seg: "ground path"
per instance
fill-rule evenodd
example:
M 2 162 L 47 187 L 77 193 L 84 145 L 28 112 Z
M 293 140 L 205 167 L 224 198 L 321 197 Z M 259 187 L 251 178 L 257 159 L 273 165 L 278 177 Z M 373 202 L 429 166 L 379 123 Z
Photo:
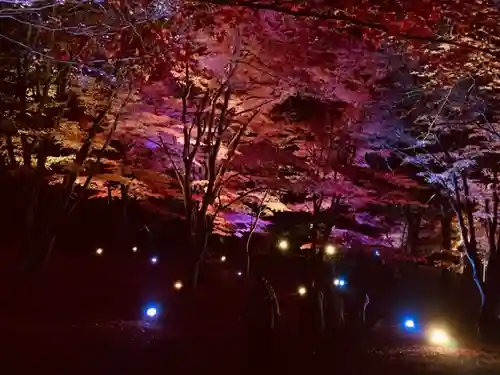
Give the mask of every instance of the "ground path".
M 5 373 L 44 373 L 77 375 L 82 374 L 147 374 L 151 371 L 158 373 L 185 374 L 198 373 L 245 374 L 245 366 L 242 361 L 241 345 L 236 342 L 214 337 L 192 344 L 163 337 L 161 329 L 134 321 L 111 321 L 106 323 L 46 325 L 40 324 L 0 324 L 0 372 Z M 294 348 L 285 348 L 275 358 L 278 367 L 290 374 L 316 371 L 320 372 L 338 370 L 345 374 L 372 374 L 467 375 L 487 375 L 500 374 L 500 353 L 491 349 L 462 347 L 452 350 L 435 349 L 419 342 L 388 338 L 354 350 L 348 346 L 337 348 L 327 348 L 323 356 L 314 358 L 312 364 L 306 361 L 304 353 L 294 352 Z M 267 373 L 264 369 L 258 373 Z

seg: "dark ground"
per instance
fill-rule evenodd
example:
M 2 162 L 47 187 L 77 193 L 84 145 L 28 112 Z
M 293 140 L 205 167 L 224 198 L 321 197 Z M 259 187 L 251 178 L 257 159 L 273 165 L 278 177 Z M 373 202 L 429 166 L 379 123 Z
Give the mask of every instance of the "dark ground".
M 215 295 L 208 296 L 192 314 L 184 328 L 170 320 L 162 327 L 147 327 L 140 321 L 142 308 L 149 301 L 163 301 L 165 306 L 176 298 L 171 286 L 178 277 L 173 270 L 151 266 L 147 261 L 131 258 L 119 265 L 110 259 L 86 261 L 79 259 L 55 263 L 49 273 L 29 280 L 5 272 L 0 282 L 1 311 L 0 316 L 0 370 L 2 374 L 42 373 L 63 374 L 144 374 L 149 372 L 179 374 L 213 373 L 222 374 L 247 374 L 245 342 L 238 333 L 235 313 L 240 295 L 236 280 L 227 280 L 226 286 Z M 280 335 L 288 337 L 275 341 L 273 361 L 260 368 L 247 372 L 260 374 L 282 372 L 292 374 L 318 371 L 337 371 L 343 374 L 366 374 L 479 375 L 500 374 L 500 350 L 460 339 L 458 347 L 452 350 L 432 348 L 421 340 L 406 340 L 389 331 L 380 331 L 361 343 L 344 341 L 324 344 L 315 356 L 309 356 L 301 349 L 300 343 L 290 337 L 293 327 L 293 314 L 284 315 L 283 320 L 288 322 L 280 328 Z M 293 299 L 290 295 L 283 298 L 283 310 L 292 311 Z
M 128 374 L 143 374 L 150 371 L 177 374 L 211 373 L 226 374 L 246 374 L 243 345 L 236 340 L 222 342 L 220 337 L 202 340 L 187 345 L 178 340 L 163 340 L 150 330 L 142 330 L 133 322 L 117 322 L 99 325 L 79 326 L 32 326 L 1 328 L 2 346 L 0 370 L 4 373 L 50 372 L 54 374 L 107 374 L 111 373 Z M 394 340 L 384 343 L 376 343 L 355 347 L 346 346 L 325 348 L 324 354 L 308 359 L 305 353 L 294 350 L 289 343 L 282 343 L 275 356 L 273 364 L 268 363 L 265 368 L 251 373 L 274 373 L 281 370 L 293 374 L 315 371 L 340 371 L 344 374 L 420 374 L 425 375 L 500 374 L 500 360 L 498 351 L 474 348 L 461 348 L 449 351 L 430 348 L 422 344 Z

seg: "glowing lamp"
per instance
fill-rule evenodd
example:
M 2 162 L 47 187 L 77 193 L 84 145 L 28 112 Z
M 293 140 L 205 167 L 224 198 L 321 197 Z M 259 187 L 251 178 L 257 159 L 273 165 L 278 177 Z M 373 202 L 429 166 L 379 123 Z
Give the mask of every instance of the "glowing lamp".
M 451 339 L 449 335 L 445 330 L 441 329 L 432 329 L 429 333 L 429 342 L 434 345 L 441 346 L 446 346 L 450 345 L 451 341 Z
M 330 244 L 325 247 L 325 254 L 331 256 L 335 254 L 336 252 L 336 248 L 332 245 Z
M 156 264 L 158 262 L 158 258 L 156 257 L 152 257 L 151 256 L 150 261 L 152 264 Z
M 220 262 L 225 262 L 227 258 L 225 257 L 227 256 L 221 256 L 220 260 L 222 261 Z
M 132 246 L 132 251 L 135 252 L 139 251 L 138 250 L 138 249 L 135 245 L 133 248 Z
M 239 272 L 238 270 L 237 275 L 241 277 L 242 276 L 242 272 L 240 270 Z
M 181 281 L 176 281 L 174 284 L 174 289 L 179 290 L 181 290 L 183 287 L 183 285 Z
M 278 242 L 278 248 L 283 251 L 285 251 L 289 249 L 289 245 L 288 241 L 283 239 Z
M 374 254 L 376 257 L 380 257 L 381 255 L 380 251 L 378 250 L 377 249 L 374 253 Z
M 341 278 L 335 278 L 333 282 L 335 286 L 340 287 L 338 288 L 343 288 L 346 284 L 346 283 L 345 279 Z
M 102 248 L 98 248 L 96 251 L 97 256 L 98 255 L 102 255 L 103 253 L 103 249 Z
M 305 296 L 307 294 L 307 290 L 305 286 L 299 286 L 297 290 L 297 292 L 299 295 L 300 296 Z
M 150 318 L 153 318 L 157 316 L 158 312 L 157 308 L 153 307 L 147 307 L 145 311 L 146 316 Z
M 411 330 L 415 328 L 416 326 L 415 321 L 412 319 L 406 319 L 404 322 L 404 327 L 409 330 Z

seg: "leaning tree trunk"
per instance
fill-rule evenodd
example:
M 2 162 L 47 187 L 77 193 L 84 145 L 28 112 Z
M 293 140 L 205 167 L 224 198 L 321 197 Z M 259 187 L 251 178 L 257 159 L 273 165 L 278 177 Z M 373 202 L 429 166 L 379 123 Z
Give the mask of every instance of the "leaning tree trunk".
M 485 303 L 485 295 L 482 281 L 478 271 L 480 264 L 479 260 L 473 215 L 473 205 L 470 197 L 467 178 L 463 175 L 459 176 L 462 178 L 463 193 L 464 197 L 461 197 L 461 192 L 456 175 L 452 175 L 452 181 L 454 189 L 453 195 L 449 194 L 449 200 L 457 218 L 466 256 L 470 267 L 471 276 L 476 286 L 481 301 L 479 311 L 480 314 Z M 479 320 L 477 327 L 479 330 Z M 466 216 L 464 218 L 464 211 Z
M 498 308 L 500 304 L 500 236 L 498 222 L 498 213 L 500 200 L 497 189 L 497 173 L 494 173 L 494 185 L 492 191 L 492 202 L 488 198 L 485 202 L 485 212 L 488 217 L 486 221 L 486 230 L 489 246 L 489 259 L 485 277 L 484 290 L 484 303 L 481 311 L 479 324 L 481 333 L 486 337 L 499 332 L 495 332 L 498 324 Z
M 496 254 L 490 257 L 486 274 L 486 280 L 484 286 L 484 303 L 482 307 L 479 321 L 480 331 L 483 337 L 488 338 L 498 334 L 498 308 L 500 304 L 500 258 L 498 254 Z

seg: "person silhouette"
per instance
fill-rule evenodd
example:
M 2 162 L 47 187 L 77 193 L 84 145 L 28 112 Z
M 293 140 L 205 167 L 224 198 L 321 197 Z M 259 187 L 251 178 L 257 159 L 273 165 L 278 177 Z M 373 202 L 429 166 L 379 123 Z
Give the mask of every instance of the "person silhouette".
M 268 280 L 257 271 L 255 271 L 249 275 L 248 284 L 248 296 L 246 312 L 246 320 L 247 336 L 248 368 L 256 370 L 261 369 L 270 363 L 272 357 L 273 339 L 273 332 L 279 312 L 279 304 L 273 289 Z

